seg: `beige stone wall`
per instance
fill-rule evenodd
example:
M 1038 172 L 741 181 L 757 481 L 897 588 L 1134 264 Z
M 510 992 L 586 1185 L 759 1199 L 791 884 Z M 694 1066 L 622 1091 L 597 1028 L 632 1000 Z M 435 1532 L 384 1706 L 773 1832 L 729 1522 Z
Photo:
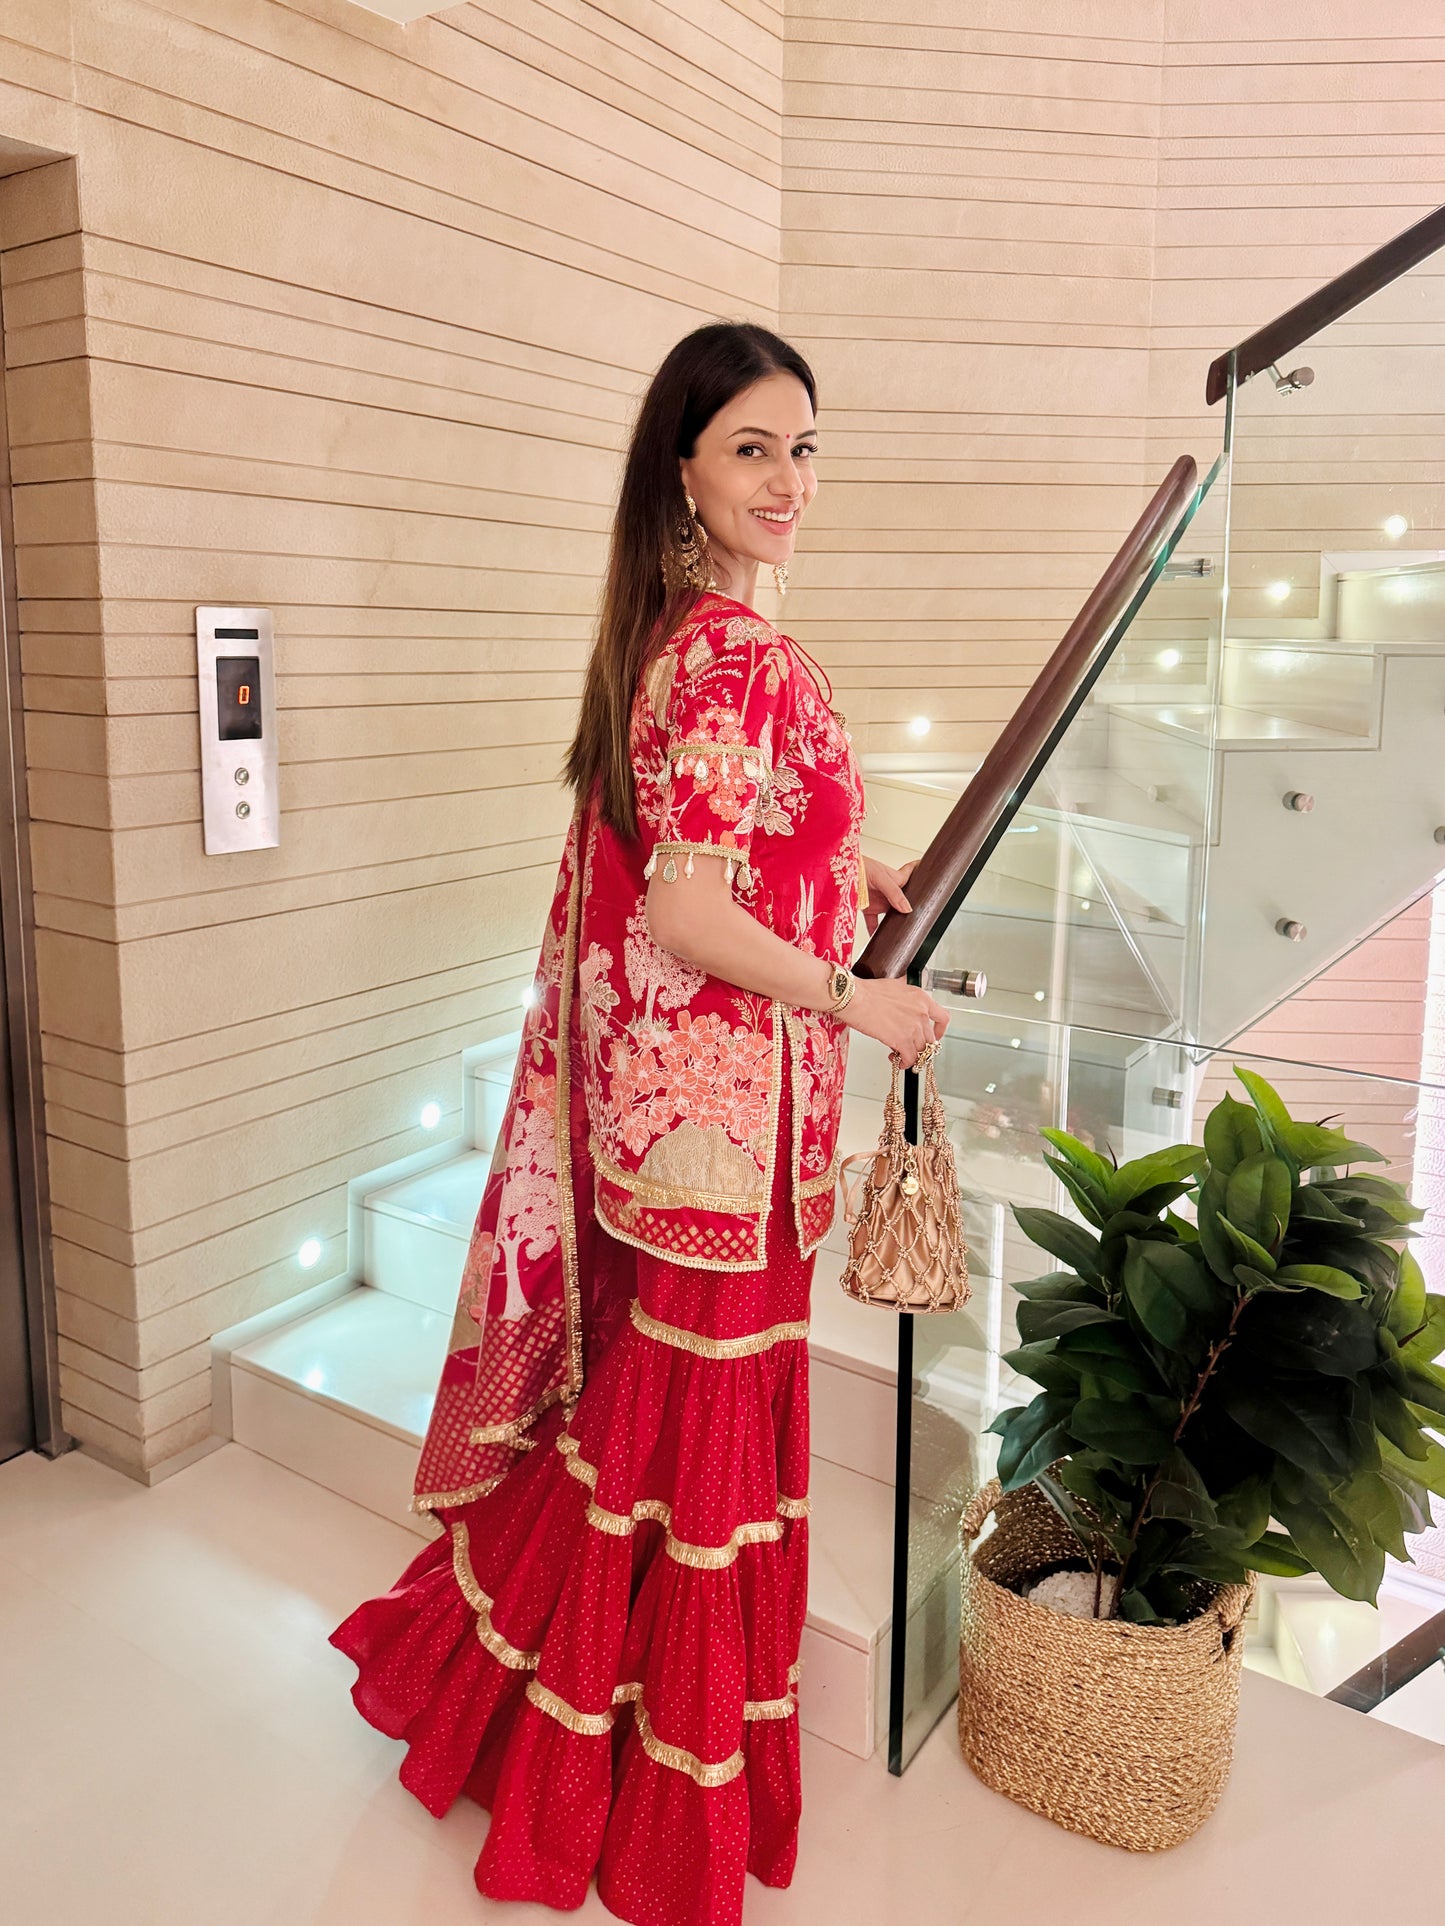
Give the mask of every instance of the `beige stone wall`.
M 835 0 L 787 0 L 783 328 L 811 354 L 825 389 L 821 490 L 787 598 L 834 679 L 873 759 L 972 760 L 988 747 L 1136 514 L 1144 475 L 1160 62 L 1160 0 Z M 916 715 L 933 725 L 922 742 L 907 729 Z
M 1217 446 L 1220 407 L 1205 411 L 1202 380 L 1208 361 L 1445 201 L 1444 11 L 1432 0 L 1316 0 L 1309 8 L 1288 10 L 1256 0 L 1224 9 L 1208 0 L 1166 0 L 1154 266 L 1150 410 L 1156 458 L 1181 446 Z M 1401 548 L 1445 546 L 1445 506 L 1430 452 L 1440 429 L 1438 346 L 1445 323 L 1445 282 L 1438 256 L 1288 360 L 1314 366 L 1314 387 L 1284 399 L 1262 375 L 1241 392 L 1237 439 L 1232 625 L 1277 624 L 1283 611 L 1266 593 L 1271 582 L 1292 582 L 1284 613 L 1297 624 L 1319 615 L 1319 554 L 1389 548 L 1381 524 L 1398 511 L 1413 525 Z
M 646 378 L 679 333 L 719 313 L 776 322 L 782 155 L 780 9 L 707 0 L 684 18 L 585 6 L 462 7 L 404 29 L 337 0 L 11 0 L 0 23 L 0 132 L 78 159 L 11 180 L 0 203 L 54 1216 L 66 1422 L 79 1437 L 140 1472 L 207 1435 L 209 1335 L 344 1267 L 347 1179 L 431 1141 L 416 1119 L 429 1098 L 458 1126 L 461 1047 L 513 1025 L 567 815 L 555 768 L 570 731 L 626 424 Z M 201 853 L 193 605 L 229 601 L 270 606 L 276 614 L 283 833 L 279 850 L 215 859 Z M 295 1253 L 309 1234 L 324 1239 L 322 1263 L 302 1273 Z

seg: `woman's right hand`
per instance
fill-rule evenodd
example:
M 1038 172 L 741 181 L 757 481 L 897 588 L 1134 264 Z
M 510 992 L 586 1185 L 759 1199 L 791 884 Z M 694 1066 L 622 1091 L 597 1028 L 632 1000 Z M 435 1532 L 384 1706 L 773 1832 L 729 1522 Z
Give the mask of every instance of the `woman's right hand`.
M 839 1015 L 839 1022 L 876 1039 L 898 1054 L 905 1068 L 912 1067 L 923 1048 L 943 1038 L 950 1020 L 950 1013 L 923 989 L 896 978 L 859 978 L 851 998 Z

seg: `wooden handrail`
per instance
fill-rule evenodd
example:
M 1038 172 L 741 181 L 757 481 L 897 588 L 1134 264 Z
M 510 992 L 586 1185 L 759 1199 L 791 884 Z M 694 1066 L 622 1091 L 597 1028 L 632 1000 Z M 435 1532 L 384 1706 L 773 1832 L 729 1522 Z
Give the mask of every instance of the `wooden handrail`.
M 1227 392 L 1230 352 L 1236 356 L 1236 386 L 1274 364 L 1335 320 L 1390 283 L 1445 244 L 1445 206 L 1433 211 L 1242 341 L 1235 349 L 1219 355 L 1207 370 L 1206 399 L 1211 406 Z
M 1059 731 L 1083 699 L 1103 661 L 1103 651 L 1117 623 L 1183 513 L 1196 485 L 1196 463 L 1186 454 L 1176 461 L 909 877 L 906 888 L 912 910 L 886 913 L 853 968 L 857 975 L 892 978 L 905 974 L 934 926 L 987 859 L 1046 760 Z
M 1325 1695 L 1328 1699 L 1368 1714 L 1432 1666 L 1445 1660 L 1445 1611 L 1440 1611 Z

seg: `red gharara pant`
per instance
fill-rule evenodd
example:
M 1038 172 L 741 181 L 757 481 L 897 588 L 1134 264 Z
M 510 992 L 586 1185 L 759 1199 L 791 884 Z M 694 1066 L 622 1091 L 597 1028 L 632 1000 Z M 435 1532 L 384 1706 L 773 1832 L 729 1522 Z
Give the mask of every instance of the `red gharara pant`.
M 747 1871 L 775 1887 L 790 1883 L 800 1809 L 797 1660 L 807 1601 L 808 1313 L 813 1259 L 800 1257 L 789 1188 L 790 1098 L 785 1074 L 764 1267 L 743 1273 L 684 1268 L 599 1233 L 600 1288 L 585 1383 L 569 1424 L 556 1406 L 534 1428 L 535 1445 L 488 1494 L 437 1514 L 444 1527 L 383 1596 L 363 1602 L 330 1636 L 359 1667 L 352 1698 L 370 1724 L 408 1744 L 400 1780 L 438 1817 L 464 1792 L 493 1814 L 474 1875 L 483 1895 L 573 1909 L 582 1904 L 594 1873 L 606 1908 L 635 1926 L 738 1926 Z

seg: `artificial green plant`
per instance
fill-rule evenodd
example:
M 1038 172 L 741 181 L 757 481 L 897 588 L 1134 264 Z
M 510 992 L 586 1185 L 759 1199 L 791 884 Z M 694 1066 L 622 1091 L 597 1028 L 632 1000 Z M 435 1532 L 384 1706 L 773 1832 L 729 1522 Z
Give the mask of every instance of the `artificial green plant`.
M 1420 1265 L 1403 1245 L 1420 1216 L 1398 1183 L 1350 1168 L 1385 1158 L 1327 1125 L 1297 1122 L 1264 1078 L 1235 1066 L 1252 1103 L 1225 1095 L 1206 1118 L 1203 1147 L 1180 1144 L 1117 1166 L 1060 1129 L 1041 1132 L 1054 1149 L 1045 1155 L 1085 1221 L 1022 1206 L 1013 1213 L 1028 1237 L 1068 1267 L 1020 1285 L 1019 1346 L 1006 1361 L 1042 1388 L 1032 1403 L 1005 1411 L 992 1428 L 1001 1435 L 998 1474 L 1007 1491 L 1035 1481 L 1079 1539 L 1081 1561 L 1094 1571 L 1098 1613 L 1150 1624 L 1189 1616 L 1205 1588 L 1260 1572 L 1286 1576 L 1316 1571 L 1343 1596 L 1373 1602 L 1389 1555 L 1407 1557 L 1404 1534 L 1429 1527 L 1429 1493 L 1445 1496 L 1445 1450 L 1428 1432 L 1445 1426 L 1445 1296 L 1428 1294 Z M 1192 1220 L 1170 1207 L 1188 1198 Z

